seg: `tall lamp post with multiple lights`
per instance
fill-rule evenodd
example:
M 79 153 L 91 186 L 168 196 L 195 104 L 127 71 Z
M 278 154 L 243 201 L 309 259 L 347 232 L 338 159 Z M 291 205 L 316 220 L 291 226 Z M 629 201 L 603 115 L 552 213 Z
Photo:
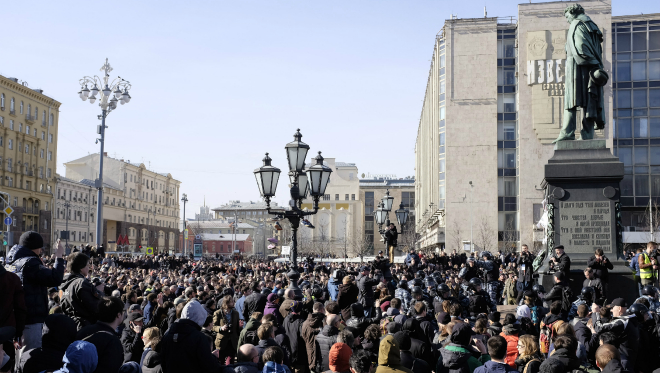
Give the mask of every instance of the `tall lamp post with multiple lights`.
M 128 92 L 131 87 L 131 83 L 120 77 L 110 81 L 109 73 L 113 70 L 106 57 L 106 61 L 99 71 L 105 72 L 102 78 L 96 75 L 92 76 L 84 76 L 79 82 L 82 90 L 78 92 L 80 98 L 84 101 L 88 100 L 93 105 L 97 99 L 97 94 L 102 112 L 98 117 L 102 122 L 97 128 L 97 133 L 101 136 L 96 140 L 96 144 L 100 142 L 99 165 L 99 175 L 95 183 L 97 190 L 97 213 L 96 236 L 96 243 L 97 247 L 102 246 L 103 230 L 102 208 L 103 204 L 103 168 L 105 129 L 105 121 L 108 114 L 117 108 L 118 101 L 122 105 L 130 102 L 131 98 Z
M 306 216 L 318 213 L 318 201 L 325 193 L 332 170 L 323 164 L 323 158 L 320 151 L 314 159 L 315 163 L 309 169 L 305 170 L 305 160 L 310 147 L 305 143 L 301 141 L 302 136 L 298 128 L 294 136 L 294 140 L 285 146 L 288 161 L 291 199 L 289 203 L 290 209 L 271 210 L 270 204 L 271 198 L 275 196 L 278 181 L 281 172 L 279 168 L 271 165 L 272 160 L 267 152 L 263 162 L 263 166 L 254 171 L 259 190 L 267 205 L 267 210 L 269 214 L 277 215 L 278 219 L 287 219 L 290 223 L 292 231 L 292 237 L 290 257 L 292 264 L 292 269 L 287 275 L 291 283 L 289 289 L 294 291 L 296 299 L 302 299 L 302 292 L 296 284 L 300 276 L 297 270 L 297 231 L 301 221 Z M 310 194 L 313 198 L 313 211 L 302 211 L 302 202 Z
M 388 189 L 386 194 L 382 199 L 374 213 L 376 222 L 379 228 L 379 232 L 388 247 L 388 255 L 391 263 L 394 263 L 394 245 L 389 245 L 385 237 L 386 232 L 383 228 L 383 224 L 387 227 L 390 225 L 389 214 L 392 208 L 394 197 L 390 196 Z M 403 233 L 404 226 L 407 222 L 409 214 L 409 210 L 405 208 L 403 202 L 401 202 L 398 210 L 395 211 L 396 218 L 401 228 L 401 233 Z
M 181 200 L 183 203 L 183 233 L 184 237 L 183 242 L 183 251 L 182 253 L 185 258 L 187 244 L 186 246 L 186 244 L 187 238 L 185 233 L 186 229 L 185 207 L 188 201 L 187 194 L 183 193 Z

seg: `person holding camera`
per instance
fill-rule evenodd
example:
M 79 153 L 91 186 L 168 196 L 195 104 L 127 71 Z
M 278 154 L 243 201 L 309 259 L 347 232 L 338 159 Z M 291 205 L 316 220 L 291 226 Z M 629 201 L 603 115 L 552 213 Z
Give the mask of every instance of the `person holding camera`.
M 521 248 L 521 252 L 516 262 L 518 269 L 518 293 L 523 293 L 527 290 L 530 290 L 532 286 L 533 274 L 533 264 L 535 257 L 529 250 L 528 245 L 523 244 Z
M 640 278 L 642 287 L 646 285 L 652 285 L 657 277 L 656 272 L 658 268 L 658 264 L 655 256 L 656 246 L 657 244 L 652 241 L 647 243 L 646 250 L 638 256 L 638 262 L 640 270 Z
M 550 259 L 550 264 L 554 267 L 555 271 L 559 271 L 564 273 L 565 276 L 568 280 L 570 272 L 571 261 L 567 254 L 565 253 L 563 245 L 559 245 L 554 248 L 555 253 Z
M 595 255 L 590 258 L 587 263 L 587 266 L 593 270 L 593 274 L 595 278 L 600 279 L 602 286 L 602 298 L 607 298 L 607 288 L 609 280 L 609 270 L 613 270 L 613 265 L 610 261 L 604 254 L 603 250 L 599 248 L 595 250 Z

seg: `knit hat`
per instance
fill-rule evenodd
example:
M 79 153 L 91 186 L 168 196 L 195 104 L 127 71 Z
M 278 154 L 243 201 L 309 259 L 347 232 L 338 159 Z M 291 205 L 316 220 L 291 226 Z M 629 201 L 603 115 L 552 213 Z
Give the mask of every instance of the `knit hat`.
M 496 311 L 494 312 L 493 312 L 488 315 L 488 319 L 493 322 L 499 322 L 501 317 L 501 316 L 500 312 Z
M 183 298 L 182 298 L 179 297 L 174 300 L 174 304 L 175 308 L 178 304 L 185 303 L 187 301 Z
M 197 300 L 193 300 L 187 303 L 182 312 L 181 317 L 183 319 L 188 319 L 194 322 L 202 328 L 207 317 L 207 312 Z
M 329 354 L 329 368 L 334 372 L 342 372 L 350 370 L 349 360 L 352 354 L 352 350 L 347 344 L 343 343 L 335 343 L 331 348 Z
M 302 308 L 302 303 L 298 301 L 292 301 L 292 303 L 290 307 L 290 311 L 295 313 L 298 314 L 301 312 Z
M 530 309 L 527 305 L 523 305 L 519 307 L 517 311 L 517 319 L 524 318 L 522 317 L 531 318 L 531 313 Z
M 380 306 L 382 312 L 386 312 L 387 310 L 390 306 L 390 301 L 384 301 Z
M 273 303 L 274 303 L 277 298 L 278 300 L 278 298 L 277 294 L 273 293 L 270 293 L 267 297 L 267 301 Z
M 44 244 L 42 236 L 38 233 L 34 231 L 27 231 L 20 236 L 19 245 L 27 248 L 30 250 L 35 250 L 43 248 Z
M 443 311 L 444 312 L 439 312 L 436 318 L 438 323 L 445 325 L 449 324 L 451 322 L 451 318 L 449 314 Z

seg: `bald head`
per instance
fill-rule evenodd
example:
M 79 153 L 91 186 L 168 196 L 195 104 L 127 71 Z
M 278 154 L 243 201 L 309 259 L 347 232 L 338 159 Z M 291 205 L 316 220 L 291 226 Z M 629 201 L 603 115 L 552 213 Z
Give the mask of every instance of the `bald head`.
M 170 286 L 170 290 L 172 293 L 176 293 L 177 289 L 178 291 L 178 286 L 176 285 L 172 285 Z
M 326 316 L 326 324 L 328 325 L 337 327 L 337 326 L 341 320 L 341 319 L 340 315 L 334 314 L 330 314 Z
M 287 299 L 294 300 L 295 298 L 295 294 L 294 290 L 290 289 L 287 289 L 284 294 L 285 298 Z
M 250 344 L 243 344 L 238 350 L 237 354 L 237 358 L 239 362 L 256 362 L 254 358 L 258 359 L 258 352 L 254 345 Z

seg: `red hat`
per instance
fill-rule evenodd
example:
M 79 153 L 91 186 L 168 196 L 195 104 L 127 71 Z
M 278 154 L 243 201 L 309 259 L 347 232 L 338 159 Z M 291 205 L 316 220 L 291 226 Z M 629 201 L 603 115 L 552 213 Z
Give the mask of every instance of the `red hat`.
M 350 370 L 349 360 L 352 355 L 352 350 L 347 344 L 343 343 L 335 343 L 331 348 L 329 354 L 329 368 L 334 372 L 341 372 Z

